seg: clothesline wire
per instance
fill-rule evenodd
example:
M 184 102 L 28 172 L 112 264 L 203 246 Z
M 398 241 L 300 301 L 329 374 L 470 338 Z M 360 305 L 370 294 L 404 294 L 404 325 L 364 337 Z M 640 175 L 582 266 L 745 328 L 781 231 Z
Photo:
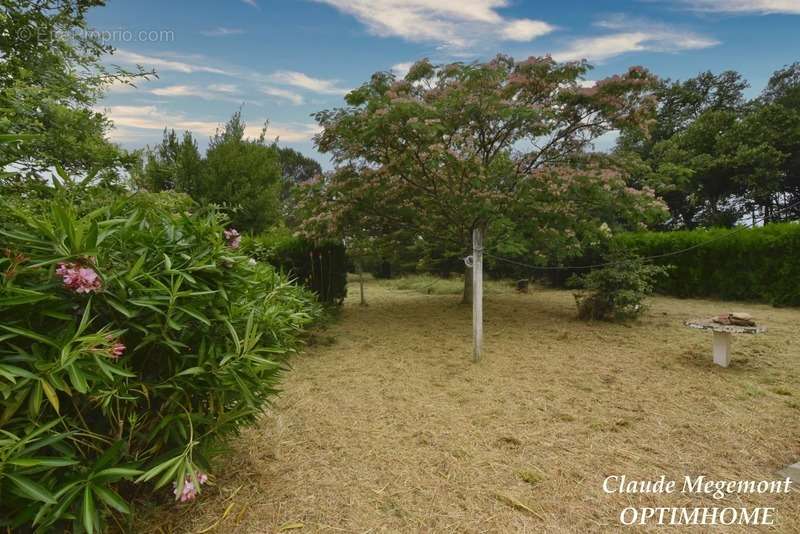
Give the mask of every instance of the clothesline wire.
M 576 266 L 539 266 L 521 262 L 514 260 L 497 256 L 484 252 L 484 256 L 489 257 L 504 262 L 528 268 L 533 270 L 548 271 L 581 270 L 606 267 L 616 265 L 624 264 L 626 261 L 618 261 L 608 262 L 590 265 Z M 756 223 L 766 218 L 766 215 L 755 219 L 748 225 L 744 225 L 737 228 L 732 231 L 711 239 L 696 244 L 683 249 L 641 258 L 641 261 L 647 262 L 668 257 L 676 256 L 691 251 L 709 244 L 729 237 L 741 231 L 753 228 Z M 779 209 L 772 215 L 800 206 L 800 200 L 792 204 Z

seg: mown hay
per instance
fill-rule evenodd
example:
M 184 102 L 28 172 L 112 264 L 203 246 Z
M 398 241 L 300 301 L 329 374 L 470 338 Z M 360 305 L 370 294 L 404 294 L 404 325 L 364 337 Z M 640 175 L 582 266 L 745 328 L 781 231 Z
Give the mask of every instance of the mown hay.
M 618 514 L 625 506 L 776 506 L 777 532 L 794 532 L 800 521 L 800 503 L 795 495 L 745 495 L 721 501 L 677 494 L 665 496 L 605 495 L 601 481 L 611 474 L 652 480 L 663 474 L 672 479 L 703 474 L 716 479 L 770 479 L 778 469 L 800 458 L 797 424 L 800 413 L 800 365 L 796 327 L 800 311 L 765 306 L 657 298 L 641 322 L 628 325 L 577 322 L 570 292 L 535 289 L 523 295 L 511 289 L 486 296 L 484 358 L 480 364 L 471 364 L 471 309 L 458 304 L 460 297 L 391 290 L 371 281 L 366 289 L 370 307 L 358 307 L 358 292 L 353 290 L 338 323 L 319 336 L 336 342 L 315 344 L 295 360 L 281 397 L 256 429 L 248 430 L 219 466 L 216 487 L 202 495 L 196 504 L 148 517 L 142 531 L 196 532 L 212 526 L 224 533 L 305 532 L 619 532 Z M 770 329 L 765 336 L 737 336 L 730 369 L 712 365 L 710 335 L 683 327 L 686 318 L 715 315 L 733 308 L 747 310 Z M 725 532 L 747 532 L 744 527 L 725 527 Z

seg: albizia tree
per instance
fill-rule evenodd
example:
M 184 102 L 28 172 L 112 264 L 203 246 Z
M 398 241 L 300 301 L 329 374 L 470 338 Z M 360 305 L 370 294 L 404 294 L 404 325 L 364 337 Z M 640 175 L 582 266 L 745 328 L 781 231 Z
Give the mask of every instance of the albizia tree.
M 550 251 L 578 250 L 580 241 L 620 225 L 644 221 L 661 211 L 661 205 L 651 194 L 626 188 L 623 179 L 610 169 L 605 158 L 586 153 L 596 138 L 615 129 L 644 126 L 652 115 L 655 103 L 652 93 L 656 80 L 642 67 L 586 87 L 583 78 L 590 68 L 585 62 L 557 63 L 548 56 L 519 62 L 501 55 L 490 62 L 477 64 L 452 64 L 436 67 L 426 60 L 416 63 L 402 80 L 389 73 L 376 73 L 369 82 L 346 95 L 347 107 L 319 112 L 315 117 L 324 130 L 315 138 L 319 151 L 330 153 L 338 169 L 307 190 L 314 213 L 306 231 L 332 235 L 413 235 L 416 242 L 456 257 L 471 249 L 471 232 L 477 225 L 488 226 L 489 247 L 543 257 Z

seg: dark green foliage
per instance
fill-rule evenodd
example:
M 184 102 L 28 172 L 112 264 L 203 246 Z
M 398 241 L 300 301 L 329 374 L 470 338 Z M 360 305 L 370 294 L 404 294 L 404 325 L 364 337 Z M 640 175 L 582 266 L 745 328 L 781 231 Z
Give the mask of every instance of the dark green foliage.
M 615 154 L 625 162 L 630 174 L 629 182 L 634 187 L 651 186 L 667 202 L 672 216 L 666 225 L 671 228 L 688 229 L 699 227 L 732 227 L 743 217 L 759 213 L 768 223 L 794 220 L 800 212 L 800 207 L 788 208 L 800 198 L 800 64 L 794 64 L 774 73 L 761 96 L 748 101 L 743 97 L 747 84 L 738 73 L 729 71 L 717 75 L 707 72 L 683 82 L 666 81 L 658 92 L 659 106 L 648 136 L 639 130 L 623 131 Z
M 203 160 L 195 140 L 190 132 L 186 131 L 180 140 L 174 130 L 164 130 L 162 143 L 144 152 L 141 167 L 133 172 L 133 182 L 137 187 L 151 192 L 166 191 L 176 191 L 188 194 L 197 199 L 203 168 Z
M 639 258 L 612 256 L 609 260 L 611 264 L 602 268 L 591 271 L 587 274 L 572 279 L 570 284 L 583 290 L 575 295 L 579 318 L 586 320 L 605 320 L 622 321 L 632 319 L 643 313 L 646 308 L 644 301 L 646 297 L 653 293 L 655 282 L 667 272 L 666 267 L 647 264 Z
M 76 210 L 64 191 L 51 201 L 52 209 L 32 218 L 24 211 L 3 204 L 15 217 L 0 228 L 0 504 L 0 528 L 26 532 L 33 525 L 40 531 L 102 532 L 111 514 L 130 512 L 129 502 L 144 493 L 151 499 L 154 490 L 171 499 L 173 482 L 179 494 L 189 481 L 198 487 L 202 472 L 211 472 L 211 455 L 244 425 L 252 423 L 275 391 L 277 381 L 304 328 L 320 312 L 309 292 L 292 285 L 271 266 L 250 263 L 249 258 L 227 246 L 223 238 L 224 222 L 214 210 L 193 208 L 193 214 L 185 211 L 186 197 L 173 200 L 170 194 L 111 199 L 90 212 L 85 204 Z M 60 264 L 78 265 L 99 275 L 99 287 L 84 294 L 75 290 L 58 270 Z
M 331 240 L 315 242 L 305 238 L 293 236 L 286 229 L 279 230 L 244 240 L 243 246 L 246 253 L 258 260 L 268 263 L 283 271 L 316 294 L 319 301 L 326 304 L 341 303 L 347 293 L 347 275 L 349 262 L 344 245 Z
M 259 233 L 272 226 L 280 219 L 279 199 L 281 172 L 279 159 L 276 149 L 265 142 L 266 128 L 258 139 L 250 140 L 245 138 L 245 123 L 241 120 L 241 115 L 238 111 L 220 132 L 212 138 L 206 156 L 202 178 L 195 198 L 203 202 L 234 207 L 235 211 L 231 215 L 231 224 L 240 231 Z
M 668 277 L 658 281 L 657 291 L 681 297 L 710 297 L 728 299 L 766 301 L 776 305 L 800 305 L 800 224 L 784 223 L 749 229 L 718 229 L 666 232 L 627 233 L 617 237 L 617 243 L 642 256 L 661 255 L 697 246 L 694 250 L 655 261 L 664 264 L 675 265 Z
M 280 196 L 282 217 L 289 228 L 297 228 L 303 225 L 302 213 L 297 212 L 297 188 L 302 184 L 322 174 L 322 168 L 318 162 L 291 148 L 278 146 L 274 143 L 273 146 L 277 152 L 281 169 L 281 178 L 282 182 Z

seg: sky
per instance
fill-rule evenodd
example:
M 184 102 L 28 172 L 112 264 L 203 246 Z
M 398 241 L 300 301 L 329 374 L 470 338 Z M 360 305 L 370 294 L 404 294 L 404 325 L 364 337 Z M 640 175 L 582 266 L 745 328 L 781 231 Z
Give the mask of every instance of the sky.
M 328 157 L 315 151 L 312 138 L 318 130 L 312 113 L 342 106 L 345 93 L 367 81 L 374 71 L 392 71 L 401 77 L 413 62 L 425 57 L 436 63 L 482 61 L 502 52 L 518 59 L 549 54 L 559 61 L 586 59 L 595 67 L 586 78 L 592 81 L 625 71 L 631 65 L 642 65 L 664 78 L 685 79 L 704 71 L 738 70 L 752 84 L 747 96 L 757 96 L 774 70 L 800 60 L 800 0 L 214 0 L 108 0 L 107 6 L 90 11 L 89 26 L 117 50 L 106 62 L 129 69 L 137 65 L 156 70 L 159 78 L 136 82 L 136 87 L 115 83 L 100 105 L 114 122 L 111 138 L 129 150 L 159 143 L 164 127 L 192 131 L 203 151 L 211 134 L 240 108 L 251 136 L 257 136 L 268 120 L 267 137 L 307 154 L 330 168 Z

